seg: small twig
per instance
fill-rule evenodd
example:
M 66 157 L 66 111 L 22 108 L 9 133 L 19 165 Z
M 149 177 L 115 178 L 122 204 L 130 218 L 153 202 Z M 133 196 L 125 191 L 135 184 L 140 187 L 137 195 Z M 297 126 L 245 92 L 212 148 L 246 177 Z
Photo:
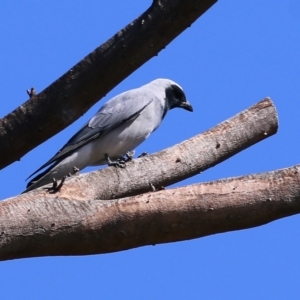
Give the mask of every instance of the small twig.
M 37 94 L 35 88 L 33 87 L 29 90 L 27 90 L 27 93 L 29 96 L 31 98 Z

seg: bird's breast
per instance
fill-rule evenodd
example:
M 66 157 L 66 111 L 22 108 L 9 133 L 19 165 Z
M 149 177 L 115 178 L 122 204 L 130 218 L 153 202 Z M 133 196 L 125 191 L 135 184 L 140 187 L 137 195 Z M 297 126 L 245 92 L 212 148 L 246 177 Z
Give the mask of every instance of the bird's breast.
M 135 119 L 124 123 L 113 130 L 91 142 L 91 148 L 89 152 L 91 156 L 92 165 L 101 165 L 106 163 L 105 154 L 108 154 L 109 158 L 115 159 L 126 154 L 126 152 L 130 151 L 134 149 L 141 144 L 144 140 L 148 138 L 155 128 L 154 124 L 149 116 L 144 116 L 142 114 Z

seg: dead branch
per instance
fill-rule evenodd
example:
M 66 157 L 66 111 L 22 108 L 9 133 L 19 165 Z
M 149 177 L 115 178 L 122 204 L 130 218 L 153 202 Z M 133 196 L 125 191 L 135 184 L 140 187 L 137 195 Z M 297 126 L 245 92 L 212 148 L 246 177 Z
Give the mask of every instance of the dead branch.
M 148 245 L 178 241 L 202 237 L 208 235 L 262 225 L 277 219 L 300 213 L 300 165 L 273 172 L 228 179 L 140 195 L 129 198 L 114 200 L 71 201 L 59 196 L 54 199 L 43 197 L 21 201 L 17 198 L 0 202 L 0 259 L 4 260 L 29 257 L 55 255 L 83 255 L 113 252 Z
M 39 94 L 31 96 L 29 100 L 5 117 L 0 120 L 0 169 L 20 159 L 25 154 L 75 121 L 108 92 L 125 78 L 151 58 L 157 55 L 163 49 L 177 36 L 188 27 L 210 7 L 217 0 L 161 0 L 155 2 L 138 18 L 121 30 L 105 43 L 96 49 Z
M 0 202 L 0 260 L 38 256 L 55 255 L 77 255 L 112 252 L 141 246 L 194 238 L 214 233 L 256 226 L 287 215 L 298 213 L 299 205 L 294 203 L 289 205 L 293 187 L 295 202 L 300 188 L 295 187 L 298 179 L 298 167 L 259 175 L 249 176 L 145 194 L 117 200 L 96 200 L 105 195 L 107 199 L 142 192 L 144 185 L 149 191 L 149 180 L 159 184 L 170 184 L 196 174 L 203 170 L 220 162 L 251 145 L 277 132 L 277 114 L 271 100 L 267 98 L 243 112 L 196 137 L 152 156 L 138 159 L 128 164 L 126 169 L 108 168 L 104 170 L 73 178 L 62 187 L 61 191 L 55 194 L 50 194 L 41 189 Z

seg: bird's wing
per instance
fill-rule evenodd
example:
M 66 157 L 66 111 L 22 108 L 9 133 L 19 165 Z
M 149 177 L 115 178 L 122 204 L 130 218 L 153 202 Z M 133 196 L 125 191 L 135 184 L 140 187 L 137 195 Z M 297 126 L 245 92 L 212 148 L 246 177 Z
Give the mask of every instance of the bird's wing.
M 136 89 L 121 94 L 113 98 L 104 105 L 101 108 L 92 119 L 81 128 L 53 157 L 32 174 L 27 179 L 29 178 L 47 166 L 53 163 L 63 159 L 75 150 L 95 139 L 106 134 L 120 125 L 130 120 L 137 118 L 142 111 L 153 101 L 154 97 L 150 97 L 144 93 Z

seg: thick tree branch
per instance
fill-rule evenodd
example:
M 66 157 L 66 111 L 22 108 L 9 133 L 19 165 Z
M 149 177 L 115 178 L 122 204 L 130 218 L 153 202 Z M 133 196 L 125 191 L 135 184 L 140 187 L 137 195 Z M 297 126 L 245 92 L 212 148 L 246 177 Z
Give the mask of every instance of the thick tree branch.
M 148 245 L 191 239 L 213 234 L 258 226 L 280 218 L 286 217 L 300 212 L 300 165 L 269 173 L 239 177 L 174 189 L 167 190 L 116 200 L 71 201 L 60 197 L 53 199 L 43 197 L 20 202 L 17 198 L 0 203 L 0 260 L 51 255 L 81 255 L 113 252 Z
M 150 183 L 158 189 L 162 186 L 165 187 L 195 175 L 225 160 L 248 147 L 276 133 L 278 128 L 278 123 L 276 110 L 271 100 L 267 98 L 211 129 L 190 139 L 170 148 L 150 156 L 135 160 L 127 164 L 126 169 L 119 169 L 112 167 L 106 169 L 77 176 L 66 181 L 60 192 L 61 196 L 72 199 L 113 199 L 136 195 L 146 192 L 151 191 Z M 41 188 L 31 193 L 29 197 L 40 197 L 36 194 L 43 192 L 45 188 Z
M 146 245 L 189 239 L 224 231 L 245 228 L 265 223 L 271 220 L 298 212 L 299 208 L 295 199 L 299 196 L 300 188 L 294 186 L 299 180 L 298 167 L 276 172 L 260 175 L 249 176 L 151 193 L 117 200 L 96 200 L 120 197 L 129 194 L 136 194 L 149 189 L 149 182 L 170 184 L 196 174 L 231 156 L 254 143 L 274 134 L 277 130 L 277 116 L 272 101 L 268 98 L 206 132 L 180 144 L 149 157 L 142 158 L 128 164 L 127 168 L 122 170 L 112 168 L 73 178 L 56 194 L 50 194 L 41 189 L 0 202 L 0 260 L 35 256 L 104 253 Z
M 26 102 L 0 121 L 0 169 L 18 160 L 29 151 L 54 135 L 72 123 L 108 92 L 125 78 L 151 58 L 156 55 L 177 36 L 188 27 L 210 7 L 216 0 L 162 0 L 154 1 L 150 8 L 138 18 L 116 34 L 109 40 L 91 53 L 61 77 L 39 94 L 33 96 Z M 10 145 L 14 145 L 13 152 Z

